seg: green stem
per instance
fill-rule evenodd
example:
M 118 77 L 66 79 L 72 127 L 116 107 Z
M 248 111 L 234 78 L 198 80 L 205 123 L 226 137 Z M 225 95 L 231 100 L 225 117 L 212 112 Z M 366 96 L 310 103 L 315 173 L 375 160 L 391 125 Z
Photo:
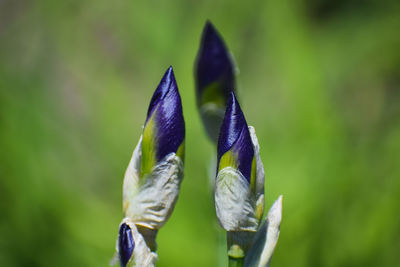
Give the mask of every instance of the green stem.
M 231 267 L 243 267 L 244 262 L 244 258 L 235 258 L 229 257 L 229 262 L 228 266 Z

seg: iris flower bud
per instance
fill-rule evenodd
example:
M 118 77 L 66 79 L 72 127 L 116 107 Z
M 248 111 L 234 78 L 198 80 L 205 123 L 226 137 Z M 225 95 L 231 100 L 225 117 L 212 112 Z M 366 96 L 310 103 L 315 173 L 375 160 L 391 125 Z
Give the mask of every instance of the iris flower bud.
M 215 203 L 218 218 L 223 228 L 227 231 L 256 231 L 263 212 L 264 198 L 264 181 L 265 175 L 263 165 L 260 158 L 258 141 L 253 127 L 248 126 L 242 111 L 236 98 L 232 91 L 227 107 L 224 120 L 222 124 L 218 144 L 218 152 L 217 175 L 215 189 Z
M 181 100 L 175 79 L 172 67 L 169 67 L 153 95 L 148 110 L 143 132 L 142 147 L 141 174 L 141 178 L 150 173 L 153 167 L 165 158 L 165 156 L 171 153 L 176 153 L 182 160 L 184 156 L 184 148 L 185 126 L 183 117 Z
M 195 80 L 197 105 L 207 133 L 211 140 L 217 143 L 219 131 L 221 125 L 229 96 L 230 92 L 235 90 L 235 84 L 234 65 L 233 60 L 222 38 L 211 23 L 208 20 L 203 31 L 200 46 L 195 64 Z
M 217 174 L 215 186 L 215 203 L 217 216 L 220 224 L 228 233 L 228 254 L 230 258 L 238 258 L 243 259 L 252 241 L 252 239 L 258 228 L 263 213 L 264 205 L 264 179 L 265 177 L 264 168 L 260 158 L 258 141 L 253 127 L 247 125 L 245 118 L 237 100 L 233 92 L 232 92 L 228 102 L 224 119 L 221 128 L 218 143 L 218 153 Z
M 154 93 L 149 106 L 143 132 L 136 147 L 124 177 L 123 192 L 123 210 L 125 218 L 122 222 L 127 222 L 129 228 L 121 224 L 117 248 L 121 265 L 126 264 L 130 254 L 135 258 L 136 266 L 153 266 L 156 256 L 148 254 L 156 250 L 156 244 L 155 240 L 157 232 L 166 222 L 172 213 L 179 194 L 180 185 L 183 178 L 183 169 L 185 126 L 180 95 L 177 86 L 172 68 L 171 66 L 166 72 Z M 140 247 L 138 239 L 144 239 L 144 248 Z M 130 249 L 130 244 L 134 244 L 133 255 Z M 134 236 L 131 243 L 130 235 Z
M 281 220 L 282 218 L 282 196 L 280 196 L 274 203 L 269 211 L 265 221 L 258 231 L 250 248 L 247 254 L 244 262 L 244 266 L 251 267 L 265 267 L 269 266 L 273 253 L 279 237 Z

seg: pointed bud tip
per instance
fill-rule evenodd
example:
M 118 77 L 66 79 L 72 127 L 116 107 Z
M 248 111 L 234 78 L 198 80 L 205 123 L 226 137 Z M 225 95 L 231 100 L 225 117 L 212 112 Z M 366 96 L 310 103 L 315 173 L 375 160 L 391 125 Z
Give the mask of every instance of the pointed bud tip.
M 208 20 L 204 25 L 199 48 L 195 64 L 195 76 L 197 99 L 199 106 L 208 103 L 212 103 L 224 109 L 230 91 L 236 90 L 235 89 L 234 65 L 228 49 L 222 37 L 212 23 Z
M 203 48 L 209 50 L 210 52 L 222 54 L 227 54 L 227 50 L 226 46 L 222 37 L 214 25 L 208 20 L 207 20 L 204 26 L 202 34 L 202 39 L 201 41 Z
M 148 120 L 155 108 L 160 102 L 162 100 L 163 100 L 170 90 L 177 90 L 177 86 L 172 66 L 170 66 L 166 71 L 161 80 L 153 95 L 149 105 L 146 121 Z
M 171 88 L 172 89 L 176 89 L 177 87 L 174 73 L 172 65 L 171 64 L 165 72 L 157 88 L 155 93 L 159 90 L 163 92 L 162 97 L 166 97 L 165 96 Z
M 238 101 L 234 92 L 232 90 L 229 94 L 229 97 L 227 106 L 229 106 L 229 105 L 233 107 L 236 111 L 237 107 L 238 107 L 241 112 L 240 107 Z
M 144 134 L 142 146 L 146 147 L 146 150 L 142 150 L 142 159 L 145 158 L 142 162 L 142 169 L 143 173 L 149 172 L 155 163 L 160 161 L 168 154 L 173 152 L 176 153 L 184 140 L 185 134 L 185 125 L 183 115 L 181 99 L 175 78 L 172 66 L 170 66 L 165 73 L 153 95 L 150 103 L 144 128 Z
M 228 98 L 226 110 L 223 123 L 224 125 L 225 121 L 230 124 L 235 123 L 236 124 L 234 128 L 236 128 L 237 131 L 241 129 L 245 126 L 247 127 L 247 124 L 245 118 L 238 101 L 233 91 L 232 90 L 229 94 L 229 98 Z M 231 128 L 228 130 L 233 130 L 232 126 L 228 127 Z M 221 130 L 222 132 L 222 128 L 221 126 Z
M 210 20 L 207 20 L 203 29 L 203 36 L 205 37 L 218 36 L 219 38 L 219 35 L 215 27 L 211 22 Z
M 218 161 L 228 151 L 235 152 L 236 162 L 238 168 L 247 180 L 249 183 L 251 179 L 252 164 L 254 156 L 254 150 L 253 145 L 248 128 L 248 126 L 243 113 L 237 100 L 234 93 L 231 91 L 228 101 L 224 119 L 223 119 L 218 142 Z
M 244 116 L 242 112 L 239 104 L 233 92 L 230 92 L 225 113 L 223 121 L 221 126 L 219 138 L 218 143 L 218 156 L 220 157 L 227 151 L 231 148 L 238 138 L 243 127 L 245 123 Z
M 165 73 L 165 76 L 169 77 L 174 76 L 173 68 L 172 65 L 170 65 Z

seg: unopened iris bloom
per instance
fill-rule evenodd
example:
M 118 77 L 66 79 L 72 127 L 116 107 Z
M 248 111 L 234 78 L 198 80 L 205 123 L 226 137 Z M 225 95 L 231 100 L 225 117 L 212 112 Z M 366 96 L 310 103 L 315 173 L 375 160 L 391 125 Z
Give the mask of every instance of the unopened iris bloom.
M 215 189 L 215 201 L 218 217 L 223 228 L 228 231 L 256 231 L 263 212 L 264 204 L 264 179 L 265 177 L 264 168 L 260 158 L 258 141 L 253 127 L 248 126 L 242 111 L 234 93 L 231 94 L 227 107 L 224 120 L 222 124 L 218 144 L 218 152 L 217 175 Z
M 200 45 L 195 64 L 195 81 L 197 105 L 206 131 L 210 139 L 216 143 L 218 139 L 219 132 L 225 111 L 230 92 L 235 90 L 235 69 L 232 57 L 222 38 L 210 21 L 207 21 L 203 31 Z
M 282 196 L 273 204 L 263 224 L 260 226 L 264 210 L 264 189 L 265 171 L 260 157 L 258 141 L 253 127 L 248 126 L 242 111 L 233 91 L 230 96 L 221 129 L 218 144 L 218 153 L 217 174 L 215 186 L 215 203 L 217 216 L 221 225 L 227 232 L 227 239 L 229 262 L 229 266 L 262 267 L 268 267 L 278 240 L 282 215 Z
M 215 186 L 215 203 L 217 216 L 221 225 L 228 233 L 228 248 L 232 257 L 243 258 L 248 249 L 253 237 L 257 230 L 264 211 L 264 184 L 265 174 L 263 165 L 260 158 L 258 141 L 253 127 L 248 126 L 239 104 L 233 92 L 232 92 L 229 99 L 224 119 L 221 128 L 218 143 L 218 153 L 217 174 Z
M 120 225 L 117 246 L 120 265 L 124 267 L 134 265 L 144 267 L 152 267 L 157 259 L 155 238 L 158 230 L 165 224 L 172 212 L 178 197 L 181 182 L 183 178 L 184 145 L 185 135 L 185 126 L 180 95 L 171 66 L 165 73 L 151 99 L 143 129 L 143 133 L 135 149 L 124 178 L 123 191 L 123 212 L 125 217 Z

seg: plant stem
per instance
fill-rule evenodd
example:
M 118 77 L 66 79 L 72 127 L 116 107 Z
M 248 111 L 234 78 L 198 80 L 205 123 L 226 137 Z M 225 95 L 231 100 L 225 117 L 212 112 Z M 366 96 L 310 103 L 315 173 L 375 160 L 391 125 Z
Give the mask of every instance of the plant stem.
M 228 266 L 231 267 L 243 267 L 244 262 L 244 258 L 235 258 L 229 257 L 229 262 Z

